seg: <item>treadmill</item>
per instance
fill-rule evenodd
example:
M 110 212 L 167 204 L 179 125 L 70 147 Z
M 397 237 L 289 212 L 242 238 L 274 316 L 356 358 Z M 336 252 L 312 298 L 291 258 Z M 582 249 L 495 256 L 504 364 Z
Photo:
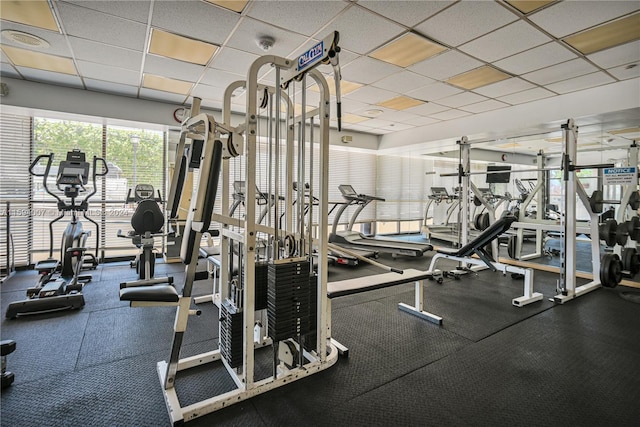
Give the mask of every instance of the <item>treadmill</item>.
M 366 195 L 357 193 L 351 185 L 340 185 L 339 189 L 345 201 L 335 215 L 331 233 L 329 237 L 329 242 L 348 248 L 352 248 L 364 250 L 373 250 L 394 255 L 404 255 L 417 257 L 421 257 L 424 253 L 433 249 L 433 245 L 388 239 L 383 239 L 365 236 L 364 234 L 352 230 L 354 224 L 357 217 L 364 208 L 374 200 L 381 201 L 385 200 L 379 197 Z M 358 207 L 351 217 L 347 230 L 341 231 L 337 231 L 337 227 L 341 216 L 348 207 L 353 205 L 358 205 Z

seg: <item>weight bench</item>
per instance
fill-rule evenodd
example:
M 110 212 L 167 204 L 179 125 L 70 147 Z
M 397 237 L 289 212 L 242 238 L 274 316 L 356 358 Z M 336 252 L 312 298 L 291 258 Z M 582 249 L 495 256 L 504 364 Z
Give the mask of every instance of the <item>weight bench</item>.
M 504 264 L 494 261 L 485 249 L 485 247 L 509 229 L 514 221 L 516 221 L 516 217 L 512 215 L 507 215 L 497 220 L 477 237 L 459 249 L 450 249 L 440 248 L 432 258 L 429 270 L 432 275 L 432 279 L 437 280 L 440 284 L 443 278 L 447 273 L 435 269 L 436 262 L 440 259 L 447 259 L 466 264 L 466 266 L 473 265 L 482 267 L 486 267 L 495 272 L 500 270 L 504 275 L 508 272 L 516 275 L 520 275 L 524 277 L 524 295 L 518 298 L 512 300 L 513 305 L 520 307 L 543 299 L 542 293 L 533 292 L 533 269 Z M 454 272 L 448 274 L 458 279 L 460 273 Z
M 327 311 L 331 317 L 331 300 L 335 298 L 403 284 L 413 282 L 415 283 L 415 291 L 414 306 L 403 303 L 399 303 L 399 309 L 403 311 L 438 325 L 442 324 L 443 318 L 434 314 L 423 311 L 423 299 L 424 280 L 432 278 L 432 273 L 413 269 L 407 269 L 400 273 L 393 272 L 332 282 L 328 282 L 327 287 L 328 307 Z M 341 355 L 348 356 L 348 348 L 338 342 L 332 338 L 333 343 L 339 351 Z M 331 325 L 330 317 L 328 324 Z

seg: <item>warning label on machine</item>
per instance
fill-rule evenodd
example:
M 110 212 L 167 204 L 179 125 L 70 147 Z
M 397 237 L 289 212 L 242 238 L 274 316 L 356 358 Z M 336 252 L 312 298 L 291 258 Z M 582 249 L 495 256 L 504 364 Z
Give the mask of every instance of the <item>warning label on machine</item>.
M 603 171 L 603 185 L 622 185 L 637 184 L 638 180 L 637 171 L 637 167 L 619 167 L 615 168 L 605 168 Z

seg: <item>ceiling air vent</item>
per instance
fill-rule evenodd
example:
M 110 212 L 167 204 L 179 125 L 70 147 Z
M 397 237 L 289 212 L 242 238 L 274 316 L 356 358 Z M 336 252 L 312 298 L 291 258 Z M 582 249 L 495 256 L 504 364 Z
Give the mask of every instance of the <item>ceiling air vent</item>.
M 2 35 L 5 39 L 9 40 L 21 45 L 34 48 L 47 48 L 51 45 L 47 41 L 37 36 L 27 33 L 19 31 L 13 30 L 2 30 Z

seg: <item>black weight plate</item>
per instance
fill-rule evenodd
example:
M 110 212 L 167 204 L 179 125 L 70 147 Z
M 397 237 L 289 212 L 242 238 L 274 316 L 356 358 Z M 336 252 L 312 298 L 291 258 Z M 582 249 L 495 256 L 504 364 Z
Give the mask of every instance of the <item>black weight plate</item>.
M 616 255 L 609 253 L 603 256 L 601 260 L 600 275 L 600 281 L 602 286 L 612 288 L 616 286 L 615 279 L 612 274 L 613 273 L 612 269 L 613 269 L 612 265 L 614 262 L 614 258 Z
M 489 213 L 487 212 L 486 212 L 482 214 L 480 222 L 481 228 L 481 230 L 486 230 L 490 225 Z
M 640 219 L 638 216 L 634 216 L 628 222 L 629 226 L 628 224 L 629 235 L 632 240 L 636 241 L 636 242 L 640 240 Z
M 618 245 L 623 246 L 625 245 L 628 239 L 629 235 L 627 227 L 622 226 L 618 226 L 616 229 L 615 236 L 615 240 Z
M 640 195 L 638 191 L 634 191 L 631 195 L 628 203 L 631 208 L 631 209 L 636 210 L 640 207 Z
M 589 199 L 590 204 L 592 212 L 597 213 L 602 213 L 603 209 L 603 192 L 600 190 L 595 190 Z
M 480 230 L 480 218 L 481 214 L 476 214 L 474 217 L 474 227 L 476 230 Z
M 617 222 L 613 219 L 608 219 L 603 223 L 599 225 L 599 229 L 600 239 L 605 241 L 607 246 L 614 246 L 616 242 L 616 236 Z

